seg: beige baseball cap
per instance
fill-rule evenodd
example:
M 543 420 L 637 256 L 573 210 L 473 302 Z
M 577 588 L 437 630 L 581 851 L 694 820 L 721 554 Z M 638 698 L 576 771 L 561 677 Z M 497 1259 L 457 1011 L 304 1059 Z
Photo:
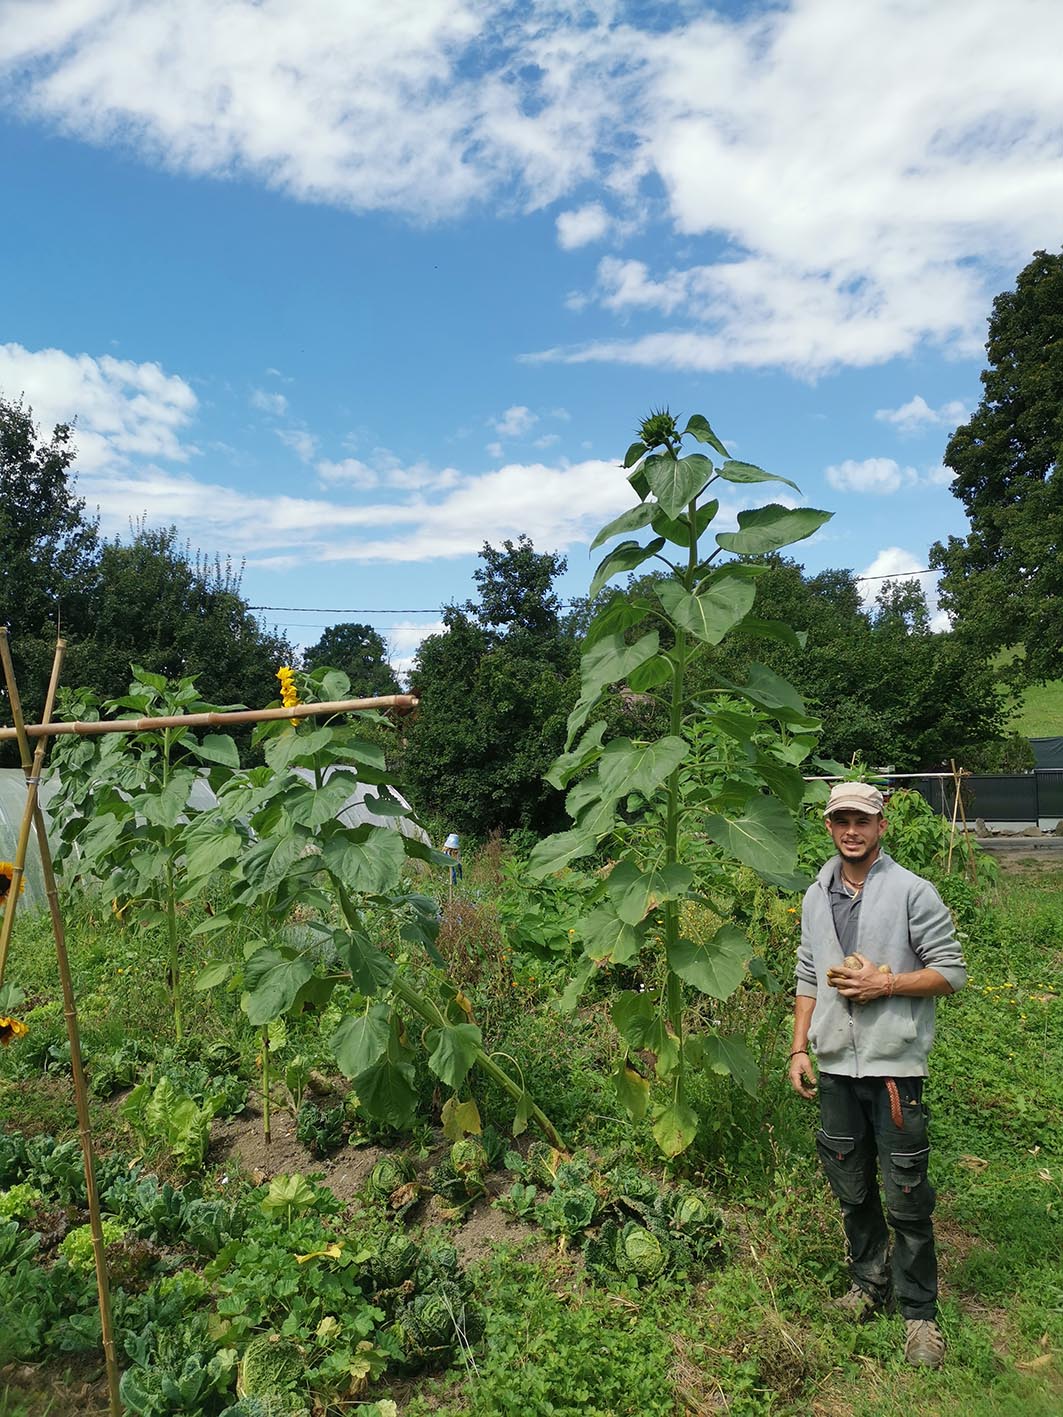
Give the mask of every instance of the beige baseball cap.
M 859 782 L 836 783 L 831 791 L 824 815 L 828 817 L 837 811 L 845 810 L 863 813 L 870 815 L 882 815 L 884 808 L 884 801 L 882 793 L 872 785 Z

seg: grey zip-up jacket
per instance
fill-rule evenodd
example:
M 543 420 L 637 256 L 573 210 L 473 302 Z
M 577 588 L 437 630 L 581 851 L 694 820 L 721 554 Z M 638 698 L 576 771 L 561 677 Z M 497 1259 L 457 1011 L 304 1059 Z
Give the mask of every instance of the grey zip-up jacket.
M 802 938 L 796 962 L 797 994 L 817 999 L 808 1038 L 821 1070 L 848 1076 L 925 1076 L 934 1033 L 935 998 L 886 997 L 861 1005 L 847 1000 L 825 981 L 827 968 L 842 964 L 843 954 L 834 925 L 828 890 L 839 860 L 835 856 L 827 862 L 805 894 L 802 913 Z M 875 965 L 888 964 L 896 975 L 928 967 L 940 973 L 956 992 L 966 981 L 966 967 L 950 913 L 932 884 L 881 853 L 868 873 L 859 910 L 857 950 Z

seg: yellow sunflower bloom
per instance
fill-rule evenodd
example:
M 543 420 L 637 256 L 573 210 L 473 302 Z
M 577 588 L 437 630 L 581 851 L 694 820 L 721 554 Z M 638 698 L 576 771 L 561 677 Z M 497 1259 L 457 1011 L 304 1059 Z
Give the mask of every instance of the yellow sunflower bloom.
M 6 861 L 0 861 L 0 903 L 6 901 L 14 877 L 15 869 L 14 863 Z M 25 881 L 23 877 L 18 885 L 20 895 L 25 889 Z
M 20 1020 L 0 1015 L 0 1045 L 7 1047 L 12 1040 L 17 1040 L 27 1035 L 29 1031 L 27 1025 Z
M 295 681 L 294 671 L 289 666 L 283 666 L 276 672 L 276 677 L 280 681 L 282 706 L 290 708 L 296 706 L 300 701 L 297 687 Z M 300 720 L 293 717 L 290 721 L 296 727 Z

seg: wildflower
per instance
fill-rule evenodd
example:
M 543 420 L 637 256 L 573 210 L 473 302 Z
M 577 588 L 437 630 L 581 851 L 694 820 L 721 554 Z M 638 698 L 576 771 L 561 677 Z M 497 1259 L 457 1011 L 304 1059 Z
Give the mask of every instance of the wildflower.
M 17 1040 L 27 1035 L 29 1031 L 27 1025 L 18 1019 L 0 1015 L 0 1045 L 7 1046 L 13 1039 Z
M 295 706 L 300 702 L 294 672 L 289 666 L 281 666 L 275 675 L 280 682 L 282 706 L 290 708 Z M 295 726 L 299 724 L 299 719 L 293 718 L 289 721 Z
M 0 904 L 6 901 L 14 877 L 15 867 L 13 863 L 6 861 L 0 861 Z M 19 889 L 20 894 L 25 890 L 25 880 L 20 878 Z

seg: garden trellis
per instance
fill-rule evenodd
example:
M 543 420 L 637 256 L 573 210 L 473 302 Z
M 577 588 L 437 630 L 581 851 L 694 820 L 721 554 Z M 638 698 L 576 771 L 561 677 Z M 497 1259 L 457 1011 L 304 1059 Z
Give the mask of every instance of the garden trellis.
M 94 736 L 112 733 L 136 733 L 162 728 L 247 724 L 373 710 L 411 711 L 418 703 L 413 695 L 393 695 L 305 704 L 277 709 L 222 711 L 125 720 L 53 723 L 51 719 L 66 647 L 64 639 L 57 642 L 50 681 L 40 723 L 25 724 L 6 629 L 0 626 L 0 652 L 13 726 L 0 730 L 0 738 L 17 740 L 26 781 L 25 803 L 14 856 L 12 878 L 0 930 L 0 995 L 3 999 L 4 978 L 19 894 L 24 876 L 31 832 L 36 835 L 44 884 L 52 925 L 70 1050 L 73 1085 L 82 1152 L 111 1415 L 117 1417 L 122 1411 L 104 1242 L 76 1004 L 66 945 L 64 922 L 59 901 L 45 821 L 38 793 L 48 738 L 62 735 Z M 37 740 L 31 755 L 31 739 Z

